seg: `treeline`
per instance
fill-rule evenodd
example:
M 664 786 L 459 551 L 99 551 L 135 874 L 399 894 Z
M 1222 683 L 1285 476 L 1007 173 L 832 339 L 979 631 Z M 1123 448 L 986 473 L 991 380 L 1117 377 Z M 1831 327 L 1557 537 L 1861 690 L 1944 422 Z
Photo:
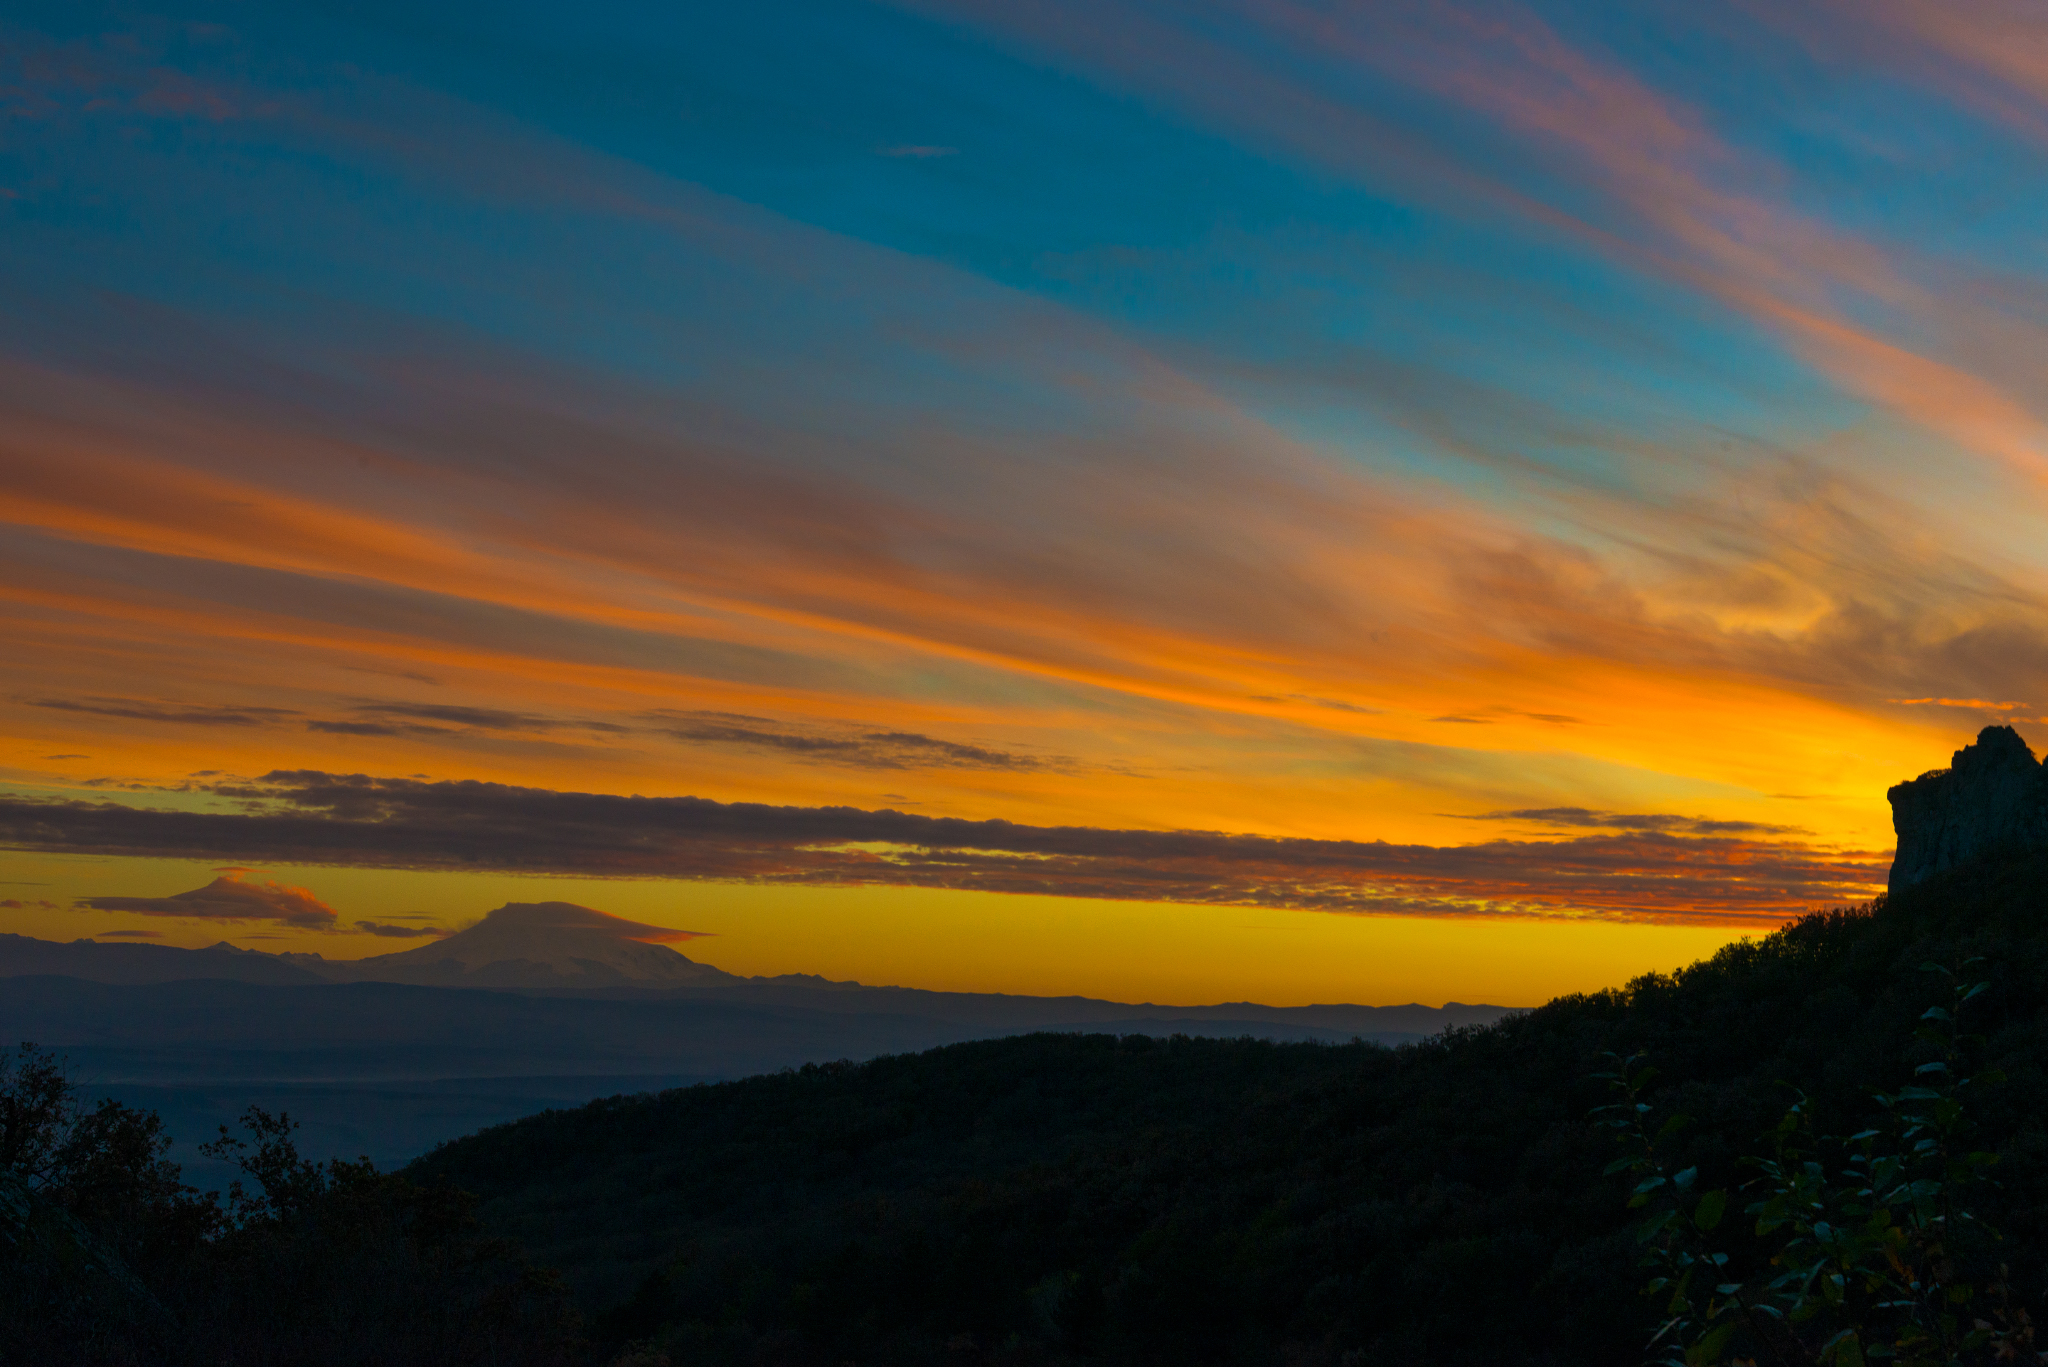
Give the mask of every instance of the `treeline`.
M 1990 1175 L 1970 1192 L 1971 1212 L 1998 1235 L 1970 1255 L 2010 1265 L 1999 1291 L 2014 1315 L 2040 1305 L 2048 1253 L 2043 1060 L 2048 1051 L 2048 868 L 2035 861 L 1965 871 L 1871 908 L 1820 914 L 1686 968 L 1406 1049 L 1036 1035 L 595 1104 L 507 1125 L 436 1150 L 411 1173 L 481 1193 L 483 1220 L 563 1271 L 591 1313 L 590 1334 L 604 1351 L 691 1364 L 1430 1364 L 1635 1364 L 1666 1306 L 1642 1293 L 1644 1252 L 1613 1138 L 1592 1120 L 1618 1056 L 1642 1055 L 1661 1071 L 1641 1103 L 1693 1121 L 1660 1142 L 1670 1169 L 1730 1194 L 1738 1214 L 1719 1229 L 1731 1279 L 1776 1273 L 1741 1204 L 1796 1089 L 1821 1133 L 1857 1134 L 1876 1114 L 1872 1091 L 1905 1084 L 1935 1053 L 1914 1031 L 1950 988 L 1921 965 L 1976 960 L 1988 987 L 1969 1004 L 1987 1084 L 1969 1100 Z
M 0 1061 L 0 1363 L 90 1367 L 123 1365 L 233 1367 L 467 1364 L 535 1367 L 586 1360 L 578 1316 L 555 1277 L 532 1268 L 508 1242 L 483 1236 L 473 1215 L 474 1198 L 445 1185 L 423 1186 L 363 1162 L 310 1163 L 295 1152 L 289 1119 L 254 1110 L 205 1150 L 236 1165 L 243 1176 L 222 1199 L 184 1185 L 158 1118 L 107 1099 L 86 1107 L 53 1056 L 24 1044 Z

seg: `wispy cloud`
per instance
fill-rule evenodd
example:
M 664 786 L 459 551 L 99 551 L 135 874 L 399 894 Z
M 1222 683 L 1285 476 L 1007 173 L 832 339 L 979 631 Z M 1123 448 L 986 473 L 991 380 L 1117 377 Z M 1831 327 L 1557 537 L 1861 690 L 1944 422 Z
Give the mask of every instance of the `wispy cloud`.
M 2038 141 L 2048 142 L 2048 42 L 2044 42 L 2038 8 L 2028 0 L 1986 0 L 1962 7 L 1931 0 L 1820 0 L 1808 5 L 1751 4 L 1744 7 L 1767 26 L 1796 35 L 1816 51 L 1839 60 L 1866 62 L 1931 86 L 1949 98 L 2004 123 Z
M 131 720 L 172 723 L 182 725 L 248 727 L 266 726 L 297 715 L 290 710 L 264 707 L 205 705 L 181 705 L 110 698 L 88 698 L 76 699 L 43 698 L 32 700 L 32 705 L 44 709 Z
M 1001 770 L 1034 770 L 1065 767 L 1060 761 L 909 732 L 790 726 L 759 717 L 719 713 L 675 714 L 654 713 L 651 718 L 662 733 L 689 743 L 765 749 L 813 761 L 865 769 L 946 768 Z
M 1592 254 L 1709 297 L 1771 330 L 1858 398 L 2018 474 L 2038 497 L 2048 472 L 2048 395 L 2002 358 L 2044 341 L 2039 320 L 1954 285 L 1971 274 L 1887 235 L 1836 221 L 1802 203 L 1795 169 L 1719 131 L 1712 112 L 1634 71 L 1595 44 L 1568 38 L 1526 6 L 1498 3 L 1332 7 L 1289 2 L 1203 6 L 1201 21 L 1181 23 L 1140 6 L 996 6 L 977 0 L 934 0 L 923 8 L 971 19 L 1115 82 L 1159 93 L 1219 126 L 1394 193 L 1474 217 L 1518 216 L 1533 233 L 1561 235 Z M 1950 23 L 1951 7 L 1914 0 L 1885 0 L 1844 21 L 1840 3 L 1755 6 L 1830 53 L 1866 58 L 1881 47 L 1958 97 L 1990 103 L 2025 127 L 2048 130 L 2039 48 L 2015 4 L 1990 4 Z M 1419 117 L 1391 92 L 1404 88 L 1439 98 L 1458 114 Z M 1462 113 L 1491 122 L 1494 138 L 1476 138 Z

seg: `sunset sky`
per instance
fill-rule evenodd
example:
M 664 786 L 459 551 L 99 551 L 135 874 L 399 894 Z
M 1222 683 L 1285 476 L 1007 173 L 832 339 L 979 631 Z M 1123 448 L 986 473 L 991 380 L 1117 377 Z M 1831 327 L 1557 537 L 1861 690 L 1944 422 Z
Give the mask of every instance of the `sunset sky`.
M 1893 847 L 1886 787 L 1936 766 L 1990 722 L 2048 739 L 2048 11 L 2022 0 L 1587 4 L 949 3 L 207 6 L 159 13 L 17 0 L 0 40 L 0 931 L 366 955 L 411 947 L 509 900 L 565 899 L 700 936 L 675 947 L 731 971 L 1170 1001 L 1532 1001 L 1607 984 L 1881 890 Z

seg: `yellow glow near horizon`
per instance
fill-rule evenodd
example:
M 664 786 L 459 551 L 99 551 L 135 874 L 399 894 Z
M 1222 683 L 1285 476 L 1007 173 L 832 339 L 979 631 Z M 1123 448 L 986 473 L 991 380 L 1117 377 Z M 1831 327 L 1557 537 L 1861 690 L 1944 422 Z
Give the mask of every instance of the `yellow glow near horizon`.
M 1560 994 L 1614 987 L 1646 971 L 1669 971 L 1763 927 L 1671 926 L 1591 920 L 1358 916 L 1246 907 L 1200 906 L 879 887 L 817 888 L 661 880 L 606 880 L 272 865 L 262 876 L 312 890 L 343 918 L 461 927 L 507 901 L 567 900 L 644 922 L 706 933 L 675 947 L 691 958 L 743 976 L 809 972 L 829 979 L 950 991 L 1080 996 L 1181 1005 L 1253 1000 L 1264 1004 L 1463 1002 L 1531 1007 Z M 157 943 L 196 947 L 223 939 L 243 947 L 353 958 L 410 948 L 425 941 L 181 920 L 71 908 L 70 898 L 161 895 L 203 885 L 215 876 L 212 865 L 184 861 L 14 854 L 0 857 L 12 899 L 30 904 L 7 912 L 8 928 L 37 938 L 68 940 L 119 930 L 151 930 Z

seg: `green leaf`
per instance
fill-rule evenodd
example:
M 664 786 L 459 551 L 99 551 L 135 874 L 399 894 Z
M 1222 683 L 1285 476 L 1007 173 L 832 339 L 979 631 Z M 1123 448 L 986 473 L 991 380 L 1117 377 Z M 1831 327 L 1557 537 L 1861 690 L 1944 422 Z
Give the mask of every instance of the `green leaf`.
M 1717 1189 L 1706 1192 L 1701 1198 L 1694 1214 L 1694 1224 L 1702 1231 L 1710 1231 L 1718 1225 L 1724 1215 L 1727 1203 L 1727 1191 Z
M 1674 1187 L 1682 1191 L 1690 1188 L 1697 1176 L 1697 1167 L 1689 1167 L 1674 1174 L 1671 1180 Z
M 1819 1356 L 1821 1362 L 1831 1364 L 1835 1367 L 1865 1367 L 1863 1352 L 1855 1330 L 1844 1330 L 1824 1345 Z
M 1946 1073 L 1948 1069 L 1946 1062 L 1935 1061 L 1921 1065 L 1914 1070 L 1916 1076 L 1933 1073 Z
M 1714 1328 L 1696 1342 L 1686 1353 L 1685 1360 L 1688 1364 L 1699 1364 L 1703 1366 L 1720 1362 L 1722 1353 L 1738 1326 L 1732 1319 Z
M 1945 1009 L 1937 1006 L 1929 1008 L 1919 1019 L 1924 1020 L 1933 1020 L 1948 1021 L 1953 1019 L 1950 1013 Z
M 1630 1169 L 1643 1160 L 1632 1156 L 1625 1156 L 1611 1161 L 1603 1170 L 1602 1176 L 1609 1176 Z

